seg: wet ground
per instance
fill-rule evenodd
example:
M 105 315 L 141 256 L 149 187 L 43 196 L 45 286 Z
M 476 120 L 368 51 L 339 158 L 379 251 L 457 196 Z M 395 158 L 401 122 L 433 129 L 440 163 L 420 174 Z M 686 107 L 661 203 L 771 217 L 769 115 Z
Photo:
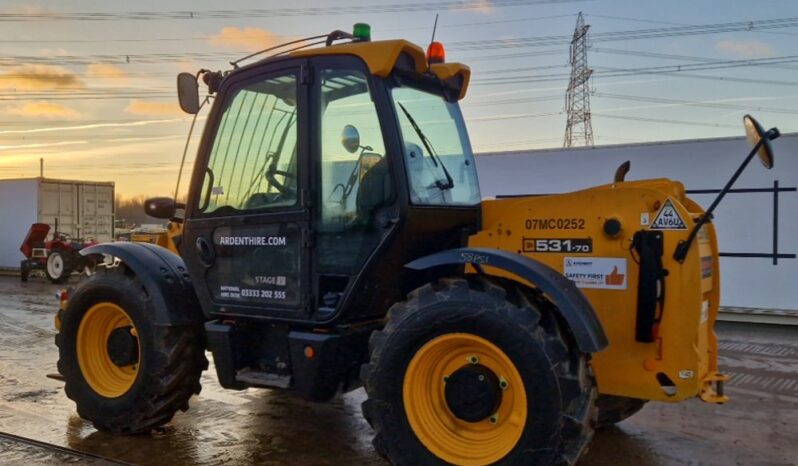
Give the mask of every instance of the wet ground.
M 370 446 L 371 430 L 359 413 L 364 394 L 361 389 L 327 404 L 311 404 L 286 393 L 266 390 L 229 391 L 221 389 L 209 371 L 204 374 L 202 395 L 192 399 L 190 411 L 178 414 L 170 425 L 149 436 L 117 437 L 98 432 L 76 415 L 72 402 L 64 396 L 60 382 L 45 378 L 45 374 L 55 372 L 57 353 L 53 341 L 54 292 L 59 288 L 34 277 L 28 284 L 20 284 L 18 278 L 0 277 L 0 431 L 7 432 L 140 465 L 231 464 L 286 465 L 384 465 Z M 635 416 L 611 429 L 598 432 L 581 466 L 613 465 L 628 466 L 682 465 L 798 465 L 798 327 L 757 326 L 750 324 L 722 323 L 717 326 L 721 341 L 721 369 L 733 376 L 726 389 L 733 401 L 718 407 L 693 400 L 676 405 L 651 403 Z M 59 453 L 0 439 L 0 464 L 38 465 L 88 463 Z

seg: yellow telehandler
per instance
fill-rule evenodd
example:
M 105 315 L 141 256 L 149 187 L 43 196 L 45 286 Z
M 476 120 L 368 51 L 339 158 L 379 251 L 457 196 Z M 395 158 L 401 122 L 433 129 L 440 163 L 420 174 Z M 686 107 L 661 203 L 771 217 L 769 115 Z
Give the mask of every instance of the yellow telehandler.
M 442 45 L 434 42 L 427 51 L 404 40 L 371 41 L 369 25 L 358 23 L 352 33 L 338 31 L 266 50 L 273 55 L 226 71 L 179 75 L 177 88 L 182 109 L 195 116 L 200 111 L 199 78 L 207 85 L 211 108 L 195 160 L 187 202 L 178 206 L 172 198 L 154 198 L 145 205 L 150 216 L 173 219 L 169 237 L 160 244 L 118 243 L 97 245 L 81 252 L 117 257 L 63 297 L 57 320 L 58 369 L 80 415 L 102 430 L 122 434 L 146 432 L 171 420 L 200 390 L 200 375 L 208 366 L 204 350 L 212 352 L 220 385 L 232 389 L 259 387 L 290 390 L 317 402 L 364 385 L 367 395 L 362 412 L 375 431 L 375 449 L 394 464 L 519 465 L 574 464 L 586 450 L 595 428 L 615 423 L 637 412 L 649 400 L 674 402 L 696 397 L 711 403 L 725 403 L 714 329 L 719 303 L 718 253 L 711 212 L 755 154 L 772 167 L 771 141 L 779 131 L 764 131 L 752 117 L 744 120 L 754 149 L 707 212 L 686 196 L 680 182 L 663 179 L 626 182 L 621 169 L 613 183 L 569 194 L 482 200 L 473 156 L 458 102 L 466 95 L 471 71 L 463 64 L 446 62 Z

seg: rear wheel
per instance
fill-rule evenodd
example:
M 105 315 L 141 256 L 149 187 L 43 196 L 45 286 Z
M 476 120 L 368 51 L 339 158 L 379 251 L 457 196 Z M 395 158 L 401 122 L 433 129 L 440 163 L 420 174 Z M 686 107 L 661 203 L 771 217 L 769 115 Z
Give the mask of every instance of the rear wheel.
M 647 402 L 647 400 L 619 396 L 607 395 L 600 395 L 597 399 L 596 404 L 599 412 L 596 426 L 600 428 L 609 427 L 614 425 L 632 416 L 641 410 Z
M 373 333 L 371 341 L 371 362 L 363 367 L 362 373 L 369 399 L 363 405 L 365 417 L 375 430 L 374 444 L 377 450 L 395 464 L 441 464 L 476 465 L 501 464 L 525 465 L 574 464 L 585 450 L 592 436 L 595 387 L 587 365 L 588 356 L 579 352 L 562 330 L 549 304 L 539 297 L 512 285 L 506 289 L 488 280 L 445 279 L 412 292 L 407 301 L 391 307 L 384 330 Z
M 46 274 L 49 280 L 53 283 L 58 284 L 66 282 L 72 270 L 72 265 L 68 254 L 59 249 L 55 249 L 47 256 L 46 270 Z
M 65 377 L 65 393 L 76 403 L 79 416 L 91 421 L 100 430 L 126 434 L 144 432 L 170 421 L 176 411 L 188 409 L 188 399 L 202 390 L 198 379 L 208 363 L 204 355 L 202 324 L 175 327 L 156 325 L 152 322 L 153 302 L 135 276 L 121 265 L 113 269 L 99 268 L 97 273 L 81 284 L 70 298 L 68 306 L 61 314 L 62 326 L 55 339 L 59 350 L 58 370 Z
M 27 262 L 28 261 L 22 261 L 20 267 L 20 278 L 22 282 L 27 282 L 30 274 L 30 267 Z

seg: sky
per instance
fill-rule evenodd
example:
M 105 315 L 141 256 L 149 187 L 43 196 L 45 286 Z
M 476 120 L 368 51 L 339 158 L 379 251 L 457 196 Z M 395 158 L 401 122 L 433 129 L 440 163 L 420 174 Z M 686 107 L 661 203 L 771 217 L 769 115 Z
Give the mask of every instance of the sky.
M 403 38 L 427 47 L 436 12 L 439 16 L 437 38 L 447 49 L 447 61 L 467 63 L 472 69 L 472 83 L 461 105 L 476 153 L 562 147 L 565 128 L 565 95 L 570 72 L 568 43 L 580 11 L 589 25 L 588 65 L 594 70 L 590 83 L 594 145 L 737 136 L 742 135 L 742 115 L 752 113 L 767 127 L 777 126 L 784 132 L 798 132 L 798 3 L 793 0 L 734 1 L 684 0 L 500 0 L 405 2 L 394 0 L 278 1 L 87 1 L 0 1 L 0 178 L 34 177 L 39 175 L 39 159 L 43 157 L 45 177 L 115 182 L 119 196 L 166 195 L 173 192 L 191 120 L 176 104 L 175 74 L 200 68 L 227 69 L 229 61 L 283 41 L 350 28 L 357 21 L 371 24 L 373 40 Z M 186 165 L 189 171 L 197 149 L 191 146 Z M 195 133 L 201 132 L 205 120 L 199 119 Z

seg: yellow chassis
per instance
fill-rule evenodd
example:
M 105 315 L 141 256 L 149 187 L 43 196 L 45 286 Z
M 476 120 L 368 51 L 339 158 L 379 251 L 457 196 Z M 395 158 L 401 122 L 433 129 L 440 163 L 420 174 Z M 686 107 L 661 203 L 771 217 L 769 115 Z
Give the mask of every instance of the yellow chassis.
M 719 297 L 718 248 L 713 224 L 706 224 L 682 264 L 672 258 L 677 242 L 685 239 L 703 209 L 686 197 L 683 184 L 665 179 L 648 180 L 610 184 L 568 194 L 487 200 L 483 202 L 483 230 L 469 239 L 469 246 L 495 248 L 523 254 L 542 262 L 565 274 L 566 259 L 597 259 L 617 266 L 620 273 L 604 279 L 610 288 L 580 287 L 596 311 L 610 342 L 604 351 L 593 355 L 592 362 L 600 393 L 651 400 L 674 402 L 697 396 L 706 402 L 723 403 L 729 399 L 715 388 L 728 378 L 717 369 L 717 340 L 713 327 L 718 315 Z M 650 229 L 667 202 L 673 207 L 684 224 L 678 229 L 663 229 L 664 252 L 662 256 L 663 266 L 666 271 L 664 305 L 658 309 L 661 316 L 657 338 L 651 343 L 635 341 L 635 332 L 639 270 L 632 245 L 635 231 Z M 539 250 L 535 247 L 554 249 L 592 243 L 591 252 Z M 611 236 L 604 231 L 605 222 L 611 219 L 619 220 L 621 227 L 619 234 Z M 524 281 L 503 271 L 486 267 L 487 273 Z

